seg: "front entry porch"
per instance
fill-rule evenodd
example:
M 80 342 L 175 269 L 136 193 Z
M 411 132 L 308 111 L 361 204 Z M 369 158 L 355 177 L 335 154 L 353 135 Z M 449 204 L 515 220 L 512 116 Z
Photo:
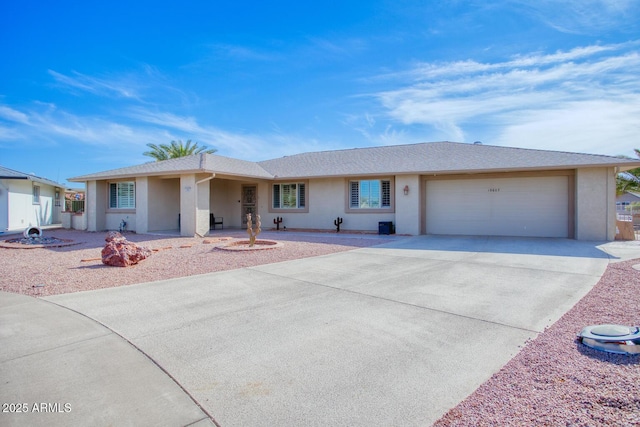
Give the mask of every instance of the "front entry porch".
M 267 186 L 256 182 L 249 182 L 208 174 L 190 174 L 164 178 L 154 177 L 146 178 L 146 184 L 137 179 L 138 188 L 142 189 L 147 188 L 147 196 L 138 204 L 137 215 L 137 233 L 176 232 L 181 236 L 206 236 L 210 230 L 239 229 L 246 226 L 246 213 L 254 214 L 267 207 L 260 206 L 260 200 L 268 200 L 260 197 L 260 191 L 267 192 Z M 141 220 L 141 214 L 146 215 L 147 221 Z M 145 198 L 148 206 L 145 212 Z

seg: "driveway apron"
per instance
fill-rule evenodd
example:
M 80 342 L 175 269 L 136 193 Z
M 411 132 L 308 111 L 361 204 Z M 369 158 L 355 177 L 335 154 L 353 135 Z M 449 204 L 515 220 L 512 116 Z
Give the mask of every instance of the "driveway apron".
M 525 343 L 559 318 L 596 284 L 612 257 L 592 243 L 560 239 L 460 238 L 421 236 L 395 240 L 386 244 L 329 255 L 184 278 L 88 292 L 53 296 L 46 299 L 99 321 L 134 344 L 170 374 L 221 426 L 371 426 L 428 426 L 471 393 L 519 351 Z

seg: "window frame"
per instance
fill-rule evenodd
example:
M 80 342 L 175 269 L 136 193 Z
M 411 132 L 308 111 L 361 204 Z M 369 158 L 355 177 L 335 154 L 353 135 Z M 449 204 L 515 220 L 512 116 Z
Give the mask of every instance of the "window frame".
M 294 181 L 271 182 L 269 188 L 269 212 L 282 213 L 309 213 L 309 185 L 308 180 L 296 180 Z M 285 195 L 284 186 L 291 186 L 296 185 L 295 201 L 296 199 L 296 207 L 282 207 Z M 276 195 L 279 199 L 279 206 L 276 207 L 275 200 Z M 301 198 L 300 193 L 301 189 L 303 189 L 303 195 Z M 304 206 L 301 206 L 301 202 L 303 202 Z M 278 189 L 276 191 L 276 185 Z
M 382 176 L 384 177 L 371 177 L 351 178 L 345 179 L 345 212 L 350 213 L 395 213 L 395 183 L 393 177 Z M 377 207 L 365 207 L 355 206 L 352 204 L 353 198 L 353 183 L 358 183 L 358 197 L 360 200 L 362 188 L 362 182 L 377 181 L 379 192 L 378 199 L 381 206 Z M 388 206 L 382 206 L 386 199 L 388 199 Z M 385 189 L 388 185 L 388 194 L 385 194 Z
M 136 180 L 124 180 L 120 181 L 111 181 L 107 183 L 107 211 L 116 211 L 120 212 L 127 211 L 135 211 L 136 207 Z M 133 206 L 128 206 L 122 207 L 120 203 L 121 198 L 127 196 L 120 196 L 120 186 L 126 184 L 130 185 L 129 191 L 131 191 L 132 195 L 128 197 L 133 201 Z M 116 206 L 112 206 L 112 202 L 114 198 L 112 195 L 112 186 L 115 186 L 116 190 L 115 198 Z
M 40 205 L 41 203 L 41 187 L 38 185 L 33 184 L 32 189 L 32 204 L 35 205 Z

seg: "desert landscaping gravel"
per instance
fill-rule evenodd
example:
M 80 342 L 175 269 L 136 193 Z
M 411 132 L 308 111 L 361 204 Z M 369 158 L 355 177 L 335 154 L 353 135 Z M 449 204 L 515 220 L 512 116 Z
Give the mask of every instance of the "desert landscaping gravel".
M 640 259 L 610 264 L 598 284 L 565 315 L 536 338 L 528 342 L 516 356 L 466 399 L 442 417 L 435 425 L 439 427 L 450 426 L 640 426 L 640 357 L 606 353 L 586 347 L 576 341 L 576 335 L 584 326 L 607 323 L 640 326 L 640 272 L 633 268 Z M 284 243 L 283 247 L 249 252 L 225 251 L 216 247 L 230 241 L 246 239 L 246 234 L 239 231 L 219 233 L 207 238 L 191 238 L 125 234 L 128 240 L 155 250 L 151 257 L 132 267 L 122 268 L 102 265 L 100 254 L 106 233 L 89 233 L 66 230 L 53 230 L 47 233 L 59 238 L 73 240 L 76 245 L 56 248 L 14 249 L 0 248 L 0 290 L 35 296 L 42 296 L 112 287 L 252 266 L 326 254 L 384 243 L 389 240 L 372 236 L 347 235 L 343 237 L 289 233 L 266 233 L 258 238 L 276 239 Z
M 0 290 L 34 296 L 44 296 L 113 287 L 260 265 L 327 254 L 383 243 L 389 241 L 373 235 L 361 235 L 353 234 L 342 237 L 329 236 L 324 233 L 315 233 L 311 236 L 288 232 L 260 234 L 258 239 L 276 239 L 284 243 L 281 247 L 252 251 L 225 251 L 217 247 L 234 241 L 247 240 L 247 233 L 240 230 L 216 233 L 212 237 L 196 238 L 143 235 L 124 233 L 126 239 L 155 251 L 148 259 L 129 267 L 114 267 L 104 265 L 101 260 L 101 252 L 105 244 L 106 233 L 93 233 L 57 229 L 44 232 L 49 236 L 73 241 L 74 245 L 61 247 L 23 248 L 19 249 L 0 247 Z M 1 241 L 9 240 L 10 235 Z
M 613 354 L 589 348 L 576 341 L 576 335 L 585 326 L 597 324 L 617 324 L 640 327 L 640 272 L 631 267 L 640 263 L 637 259 L 624 262 L 610 264 L 601 279 L 593 289 L 568 312 L 544 332 L 528 343 L 516 356 L 464 401 L 450 411 L 436 423 L 436 427 L 455 426 L 640 426 L 640 356 Z

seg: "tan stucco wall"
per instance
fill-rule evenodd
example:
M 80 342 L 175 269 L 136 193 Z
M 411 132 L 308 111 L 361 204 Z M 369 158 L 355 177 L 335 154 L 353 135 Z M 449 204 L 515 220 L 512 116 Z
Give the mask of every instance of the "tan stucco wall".
M 377 232 L 379 221 L 393 221 L 397 233 L 413 235 L 419 235 L 424 221 L 424 206 L 422 180 L 419 175 L 401 175 L 393 177 L 392 194 L 393 209 L 388 212 L 350 212 L 347 206 L 348 179 L 340 178 L 311 179 L 307 181 L 307 198 L 308 212 L 282 212 L 271 208 L 270 189 L 273 183 L 268 181 L 243 181 L 218 178 L 205 174 L 188 174 L 177 178 L 165 179 L 152 177 L 136 179 L 136 211 L 107 212 L 108 183 L 104 181 L 91 181 L 86 183 L 87 193 L 87 206 L 86 219 L 88 231 L 116 230 L 124 217 L 128 224 L 127 229 L 141 233 L 152 231 L 177 229 L 177 216 L 181 213 L 181 236 L 205 235 L 209 229 L 209 213 L 213 212 L 218 217 L 224 217 L 224 228 L 242 228 L 240 199 L 243 185 L 256 185 L 258 189 L 257 209 L 261 216 L 263 229 L 276 228 L 272 220 L 278 216 L 284 218 L 281 228 L 335 230 L 334 221 L 338 216 L 344 219 L 340 230 Z M 575 238 L 581 240 L 612 240 L 615 236 L 615 168 L 586 168 L 577 170 L 575 176 Z M 405 186 L 409 187 L 409 194 L 404 194 Z
M 196 183 L 195 174 L 190 174 L 180 176 L 180 209 L 181 215 L 180 232 L 181 236 L 193 237 L 196 232 Z
M 613 240 L 615 236 L 615 168 L 586 168 L 577 170 L 575 179 L 576 193 L 576 231 L 575 236 L 577 240 Z
M 209 225 L 210 223 L 209 218 L 210 186 L 209 177 L 197 175 L 196 178 L 196 204 L 197 202 L 196 211 L 196 234 L 200 236 L 205 236 L 209 231 Z
M 325 179 L 312 179 L 307 182 L 307 195 L 308 213 L 282 212 L 270 208 L 271 204 L 269 197 L 269 187 L 273 183 L 268 183 L 260 193 L 262 202 L 261 203 L 263 228 L 274 228 L 273 220 L 278 216 L 284 219 L 279 227 L 310 229 L 335 230 L 334 220 L 338 217 L 344 219 L 339 229 L 344 230 L 378 232 L 378 221 L 392 221 L 396 226 L 396 217 L 394 212 L 347 212 L 346 199 L 347 184 L 345 178 L 329 178 Z M 399 197 L 396 192 L 395 199 Z
M 239 218 L 240 214 L 239 206 L 240 192 L 240 182 L 213 178 L 210 182 L 210 203 L 209 210 L 217 217 L 222 217 L 224 222 L 224 227 L 230 228 L 240 226 Z
M 86 182 L 86 198 L 85 213 L 87 217 L 87 231 L 119 230 L 122 219 L 127 223 L 126 230 L 137 232 L 137 209 L 108 210 L 109 188 L 109 181 L 103 180 L 99 181 L 90 181 Z M 136 206 L 144 201 L 138 198 L 138 184 L 136 181 Z M 135 181 L 135 179 L 130 179 L 130 181 Z M 147 190 L 143 190 L 144 195 Z
M 110 230 L 119 230 L 123 218 L 126 223 L 126 230 L 129 231 L 139 232 L 137 229 L 137 218 L 136 213 L 129 211 L 124 212 L 107 212 L 105 215 L 105 226 L 97 231 Z
M 268 215 L 268 189 L 269 184 L 265 181 L 246 181 L 222 179 L 217 177 L 211 180 L 210 189 L 210 202 L 209 209 L 215 216 L 224 218 L 224 228 L 240 228 L 245 227 L 243 224 L 241 199 L 242 187 L 246 185 L 257 186 L 257 210 L 261 218 L 264 227 L 269 227 L 266 222 Z M 270 224 L 273 219 L 268 219 Z
M 396 233 L 400 234 L 419 235 L 421 232 L 421 209 L 420 204 L 422 191 L 420 190 L 421 180 L 419 175 L 402 175 L 396 177 L 395 181 L 396 207 Z M 408 187 L 408 195 L 404 194 L 405 185 Z
M 68 229 L 79 230 L 87 230 L 87 217 L 86 213 L 77 214 L 73 212 L 62 212 L 61 215 L 62 215 L 61 220 L 62 228 Z
M 180 178 L 163 179 L 154 177 L 150 177 L 148 181 L 148 190 L 149 194 L 148 201 L 148 231 L 156 231 L 179 230 L 178 219 L 180 212 Z
M 139 177 L 135 179 L 136 213 L 136 227 L 135 231 L 138 233 L 147 233 L 149 230 L 149 200 L 150 196 L 149 189 L 149 177 Z
M 107 185 L 106 181 L 89 181 L 85 183 L 86 191 L 85 212 L 87 216 L 87 230 L 93 232 L 106 230 Z

